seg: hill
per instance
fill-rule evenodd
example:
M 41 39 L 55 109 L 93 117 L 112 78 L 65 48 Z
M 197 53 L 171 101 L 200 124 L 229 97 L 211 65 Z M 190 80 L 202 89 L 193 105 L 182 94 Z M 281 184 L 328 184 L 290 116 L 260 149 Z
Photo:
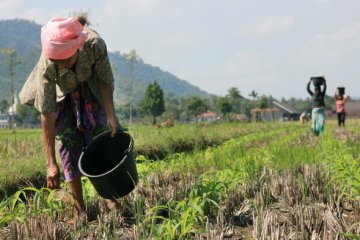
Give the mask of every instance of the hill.
M 109 56 L 113 70 L 115 79 L 115 91 L 114 95 L 117 102 L 124 105 L 128 100 L 132 91 L 134 93 L 133 98 L 137 103 L 141 100 L 149 83 L 156 80 L 164 91 L 165 95 L 180 98 L 178 97 L 193 96 L 206 97 L 209 95 L 204 91 L 179 78 L 168 72 L 164 71 L 159 68 L 146 63 L 140 58 L 134 62 L 134 81 L 131 82 L 132 77 L 131 70 L 131 62 L 118 52 L 109 52 Z M 12 47 L 16 50 L 18 64 L 15 66 L 14 73 L 15 71 L 14 87 L 15 91 L 19 92 L 22 85 L 36 64 L 41 52 L 40 39 L 40 32 L 41 26 L 35 22 L 21 19 L 15 19 L 11 20 L 4 20 L 0 21 L 0 31 L 2 36 L 0 39 L 0 49 Z M 10 96 L 10 82 L 9 71 L 7 62 L 9 58 L 5 55 L 0 55 L 0 100 L 4 99 L 8 100 Z

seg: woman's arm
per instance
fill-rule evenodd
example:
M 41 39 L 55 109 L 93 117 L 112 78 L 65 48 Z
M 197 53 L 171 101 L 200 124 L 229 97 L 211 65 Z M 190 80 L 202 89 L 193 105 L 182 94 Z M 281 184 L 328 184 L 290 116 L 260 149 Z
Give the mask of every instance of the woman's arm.
M 121 126 L 116 116 L 114 107 L 113 98 L 113 88 L 112 84 L 105 83 L 100 81 L 99 84 L 100 90 L 102 95 L 103 101 L 104 106 L 107 117 L 108 124 L 112 132 L 111 136 L 115 136 L 118 130 Z
M 324 78 L 324 87 L 322 93 L 324 95 L 324 97 L 327 89 L 326 81 Z
M 312 97 L 313 93 L 310 88 L 311 80 L 310 80 L 307 85 L 307 90 L 308 92 Z
M 60 187 L 60 173 L 58 165 L 56 161 L 55 152 L 55 125 L 56 115 L 54 111 L 50 113 L 41 113 L 42 132 L 45 151 L 46 156 L 47 176 L 47 187 L 51 189 L 55 189 Z
M 105 42 L 99 37 L 96 42 L 92 46 L 94 53 L 95 61 L 94 65 L 92 69 L 97 77 L 98 84 L 102 97 L 103 103 L 105 110 L 108 124 L 112 132 L 112 136 L 116 136 L 115 135 L 120 127 L 121 127 L 116 117 L 113 100 L 113 84 L 114 80 L 112 72 L 110 63 L 107 52 L 107 48 Z

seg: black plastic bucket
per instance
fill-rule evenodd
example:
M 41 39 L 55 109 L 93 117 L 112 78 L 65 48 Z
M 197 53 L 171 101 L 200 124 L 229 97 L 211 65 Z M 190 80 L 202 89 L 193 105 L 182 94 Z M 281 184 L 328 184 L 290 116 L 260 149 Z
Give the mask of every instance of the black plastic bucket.
M 324 77 L 320 76 L 318 77 L 311 77 L 312 82 L 313 80 L 313 85 L 316 87 L 318 87 L 322 85 L 323 85 L 324 81 L 325 81 Z
M 345 87 L 339 87 L 337 88 L 338 90 L 338 95 L 342 96 L 343 95 L 345 94 Z
M 109 131 L 101 134 L 94 138 L 93 142 L 84 149 L 79 160 L 79 169 L 84 176 L 87 176 L 100 196 L 108 199 L 122 197 L 128 194 L 134 189 L 138 182 L 138 174 L 135 159 L 133 153 L 133 139 L 129 134 L 122 132 L 117 133 L 115 137 L 111 138 L 111 132 Z

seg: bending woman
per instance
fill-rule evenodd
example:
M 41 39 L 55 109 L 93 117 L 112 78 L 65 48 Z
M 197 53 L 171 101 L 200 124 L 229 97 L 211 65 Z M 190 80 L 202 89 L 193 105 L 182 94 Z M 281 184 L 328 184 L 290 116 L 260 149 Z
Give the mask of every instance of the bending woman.
M 84 26 L 87 20 L 74 18 L 54 18 L 41 28 L 41 39 L 42 53 L 40 59 L 25 83 L 19 95 L 21 103 L 35 106 L 41 114 L 41 119 L 46 157 L 47 177 L 47 186 L 52 189 L 60 188 L 60 171 L 55 156 L 55 135 L 60 141 L 59 150 L 64 174 L 74 199 L 76 216 L 84 213 L 85 209 L 82 192 L 81 173 L 78 168 L 78 161 L 83 147 L 91 143 L 93 136 L 110 128 L 114 137 L 120 126 L 115 114 L 113 99 L 113 85 L 114 79 L 110 65 L 105 42 L 96 32 Z M 117 206 L 117 200 L 108 198 L 107 202 L 109 207 Z
M 324 102 L 326 91 L 326 81 L 324 78 L 324 86 L 322 92 L 320 86 L 315 86 L 314 89 L 315 93 L 311 91 L 310 86 L 312 79 L 311 79 L 307 85 L 307 90 L 310 95 L 311 95 L 312 101 L 312 128 L 313 132 L 317 135 L 321 134 L 324 130 L 325 120 L 325 100 Z

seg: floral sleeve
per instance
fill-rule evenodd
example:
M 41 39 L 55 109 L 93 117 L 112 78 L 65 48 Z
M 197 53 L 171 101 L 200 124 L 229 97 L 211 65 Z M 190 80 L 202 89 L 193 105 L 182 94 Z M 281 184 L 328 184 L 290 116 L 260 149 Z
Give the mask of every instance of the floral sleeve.
M 93 52 L 94 50 L 95 62 L 93 67 L 97 80 L 97 81 L 101 81 L 109 84 L 113 84 L 114 80 L 111 68 L 110 62 L 108 57 L 107 48 L 105 42 L 100 37 L 97 41 L 92 44 Z

